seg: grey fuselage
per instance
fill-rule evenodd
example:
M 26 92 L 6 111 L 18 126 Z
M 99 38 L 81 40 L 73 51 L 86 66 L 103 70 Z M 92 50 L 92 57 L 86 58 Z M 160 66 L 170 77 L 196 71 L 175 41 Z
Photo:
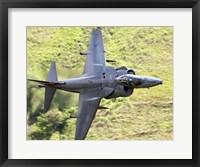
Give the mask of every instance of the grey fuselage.
M 115 82 L 115 78 L 116 78 L 118 74 L 116 70 L 113 67 L 107 66 L 106 65 L 103 73 L 97 73 L 94 75 L 89 75 L 91 76 L 84 75 L 79 77 L 66 80 L 59 82 L 65 83 L 65 84 L 57 86 L 57 88 L 62 90 L 71 92 L 80 93 L 82 89 L 86 89 L 97 88 L 101 89 L 105 87 L 115 88 L 113 87 L 115 87 L 117 83 Z
M 151 77 L 143 77 L 137 76 L 133 74 L 127 74 L 128 68 L 122 69 L 116 69 L 110 66 L 105 66 L 104 68 L 104 72 L 102 73 L 97 73 L 94 75 L 89 75 L 91 76 L 84 75 L 80 77 L 70 79 L 59 82 L 65 83 L 57 86 L 57 89 L 61 89 L 62 90 L 76 93 L 80 93 L 84 88 L 84 90 L 86 89 L 99 88 L 100 92 L 102 89 L 102 97 L 109 98 L 130 96 L 133 92 L 134 88 L 146 88 L 162 84 L 162 81 L 159 79 Z

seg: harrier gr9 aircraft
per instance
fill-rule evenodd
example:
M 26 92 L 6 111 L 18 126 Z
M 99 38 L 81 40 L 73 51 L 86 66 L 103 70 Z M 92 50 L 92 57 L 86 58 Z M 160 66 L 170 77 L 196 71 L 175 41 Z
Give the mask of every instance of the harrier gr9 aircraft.
M 92 30 L 90 42 L 88 49 L 88 51 L 79 53 L 82 55 L 86 55 L 86 62 L 84 67 L 82 76 L 62 81 L 58 81 L 57 78 L 56 67 L 55 62 L 52 62 L 49 72 L 48 76 L 47 81 L 44 81 L 29 79 L 29 81 L 33 81 L 39 83 L 38 87 L 45 87 L 44 108 L 45 113 L 49 108 L 51 102 L 55 93 L 56 89 L 58 89 L 75 93 L 79 93 L 79 97 L 78 112 L 76 115 L 72 115 L 71 118 L 77 118 L 75 140 L 84 140 L 87 134 L 93 120 L 98 109 L 106 109 L 106 107 L 100 106 L 100 102 L 102 98 L 110 99 L 111 98 L 122 97 L 126 97 L 130 96 L 133 92 L 135 88 L 147 88 L 162 84 L 162 80 L 156 78 L 144 76 L 137 76 L 133 70 L 128 68 L 124 66 L 117 68 L 110 66 L 106 66 L 106 62 L 115 62 L 112 60 L 106 60 L 105 56 L 101 30 L 98 28 Z

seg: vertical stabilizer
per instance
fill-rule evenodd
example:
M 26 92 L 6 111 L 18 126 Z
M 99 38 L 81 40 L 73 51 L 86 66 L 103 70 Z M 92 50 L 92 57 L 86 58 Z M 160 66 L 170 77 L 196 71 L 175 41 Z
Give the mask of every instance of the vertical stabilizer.
M 49 108 L 50 105 L 55 93 L 56 89 L 56 87 L 51 86 L 47 86 L 46 88 L 45 86 L 45 90 L 44 105 L 44 112 L 47 112 Z M 54 61 L 51 64 L 48 76 L 47 81 L 53 82 L 58 80 L 57 78 L 56 65 Z
M 58 80 L 57 77 L 56 65 L 54 61 L 51 63 L 51 65 L 48 76 L 47 81 L 57 81 Z

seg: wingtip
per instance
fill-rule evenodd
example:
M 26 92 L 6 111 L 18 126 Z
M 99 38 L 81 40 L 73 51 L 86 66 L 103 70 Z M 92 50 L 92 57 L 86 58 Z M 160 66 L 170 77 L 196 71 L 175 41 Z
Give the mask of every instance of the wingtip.
M 85 140 L 85 137 L 76 136 L 75 139 L 76 140 Z
M 92 29 L 94 30 L 92 31 L 101 31 L 102 29 L 102 27 L 97 27 Z

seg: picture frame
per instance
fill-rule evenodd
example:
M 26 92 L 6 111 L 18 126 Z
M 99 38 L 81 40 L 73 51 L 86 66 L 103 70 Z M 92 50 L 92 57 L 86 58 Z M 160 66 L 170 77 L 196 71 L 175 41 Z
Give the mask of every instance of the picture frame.
M 199 110 L 199 106 L 198 102 L 199 98 L 199 79 L 200 69 L 198 66 L 200 65 L 199 54 L 199 20 L 200 14 L 199 10 L 200 6 L 200 2 L 197 0 L 170 0 L 172 1 L 164 0 L 124 0 L 126 1 L 118 0 L 110 0 L 106 1 L 102 0 L 93 1 L 89 0 L 79 0 L 75 1 L 65 0 L 7 0 L 1 0 L 0 7 L 0 34 L 1 38 L 0 43 L 0 68 L 0 81 L 1 79 L 0 88 L 0 107 L 1 105 L 0 114 L 0 164 L 2 167 L 11 166 L 71 166 L 139 166 L 148 166 L 152 165 L 163 166 L 200 166 L 199 152 L 200 148 L 199 138 L 200 134 L 199 129 L 200 114 L 198 114 Z M 8 134 L 9 123 L 8 120 L 8 103 L 9 99 L 8 88 L 9 83 L 8 80 L 9 71 L 8 62 L 9 59 L 8 54 L 8 45 L 9 41 L 8 36 L 8 31 L 9 27 L 8 20 L 8 8 L 192 8 L 192 159 L 71 159 L 67 160 L 61 159 L 8 159 L 8 139 L 9 141 Z

